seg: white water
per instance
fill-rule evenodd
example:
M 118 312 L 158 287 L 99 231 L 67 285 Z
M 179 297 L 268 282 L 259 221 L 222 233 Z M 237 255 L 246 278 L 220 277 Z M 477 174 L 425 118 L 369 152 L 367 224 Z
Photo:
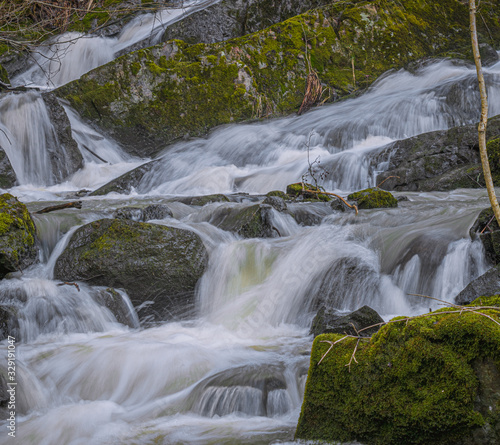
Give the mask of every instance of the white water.
M 304 205 L 315 215 L 325 216 L 321 225 L 302 227 L 289 215 L 272 210 L 271 218 L 282 237 L 244 240 L 213 225 L 224 209 L 248 206 L 254 197 L 240 198 L 241 203 L 210 204 L 201 208 L 167 201 L 173 195 L 239 191 L 260 194 L 299 181 L 307 166 L 306 144 L 310 136 L 311 160 L 319 156 L 330 173 L 324 185 L 331 189 L 347 191 L 373 184 L 374 170 L 384 167 L 370 165 L 370 157 L 391 140 L 477 121 L 477 101 L 472 90 L 473 69 L 437 61 L 412 74 L 403 71 L 385 76 L 364 96 L 318 109 L 305 115 L 251 125 L 233 125 L 216 130 L 206 139 L 179 143 L 165 151 L 162 164 L 144 179 L 136 194 L 84 199 L 84 208 L 36 217 L 42 243 L 42 263 L 0 284 L 0 306 L 19 313 L 19 326 L 12 328 L 17 338 L 18 408 L 16 443 L 39 445 L 190 443 L 267 444 L 292 439 L 301 404 L 311 342 L 309 327 L 316 307 L 322 300 L 344 312 L 368 304 L 385 316 L 412 314 L 439 307 L 439 303 L 408 296 L 405 292 L 426 294 L 450 301 L 467 283 L 487 270 L 482 247 L 469 239 L 467 231 L 480 209 L 487 206 L 486 194 L 480 190 L 410 195 L 410 201 L 400 203 L 399 208 L 340 214 L 319 205 Z M 182 322 L 167 322 L 147 329 L 139 328 L 126 293 L 120 293 L 122 308 L 130 320 L 126 327 L 106 308 L 98 289 L 82 284 L 61 286 L 51 279 L 55 260 L 80 224 L 112 215 L 113 210 L 124 205 L 145 205 L 165 201 L 175 217 L 155 222 L 198 232 L 209 251 L 209 264 L 197 290 L 196 317 Z M 21 185 L 11 191 L 25 201 L 63 199 L 68 191 L 97 187 L 146 160 L 129 159 L 115 143 L 84 124 L 72 110 L 65 108 L 86 166 L 62 184 L 50 182 L 51 169 L 46 166 L 49 149 L 36 141 L 47 140 L 51 124 L 45 120 L 38 93 L 3 98 L 2 128 L 19 149 L 8 153 Z M 48 88 L 79 75 L 126 47 L 146 37 L 153 24 L 143 17 L 144 28 L 133 22 L 118 39 L 79 39 L 46 84 L 33 69 L 23 79 Z M 500 64 L 489 69 L 490 115 L 500 114 Z M 103 48 L 93 60 L 83 58 L 93 44 Z M 19 114 L 22 100 L 33 104 L 27 117 Z M 12 443 L 3 433 L 0 443 Z

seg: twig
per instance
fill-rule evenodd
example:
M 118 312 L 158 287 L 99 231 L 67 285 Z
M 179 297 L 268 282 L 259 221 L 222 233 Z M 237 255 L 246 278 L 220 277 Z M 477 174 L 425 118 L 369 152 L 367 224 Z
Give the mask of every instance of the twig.
M 381 185 L 389 179 L 392 178 L 396 178 L 400 179 L 400 177 L 398 176 L 391 175 L 393 176 L 389 176 L 376 186 L 376 188 L 380 188 Z
M 493 232 L 489 226 L 490 223 L 495 219 L 495 215 L 494 214 L 491 218 L 480 233 L 480 234 L 484 234 L 483 233 L 486 229 L 487 228 L 491 231 L 489 232 Z
M 358 362 L 355 357 L 356 352 L 361 338 L 358 338 L 358 339 L 352 354 L 349 363 L 346 365 L 344 366 L 347 366 L 350 373 L 350 369 L 352 361 L 354 360 L 354 362 L 358 364 Z
M 75 202 L 71 202 L 63 204 L 52 206 L 47 207 L 40 210 L 36 212 L 33 213 L 37 214 L 42 214 L 51 212 L 64 209 L 70 208 L 74 208 L 81 209 L 82 207 L 82 201 L 73 201 Z
M 75 286 L 79 293 L 80 291 L 80 289 L 77 283 L 75 282 L 61 282 L 63 283 L 58 283 L 58 286 L 62 286 L 67 285 Z
M 306 189 L 304 187 L 304 183 L 302 183 L 303 188 L 303 192 L 306 192 L 316 194 L 323 194 L 337 197 L 339 199 L 350 208 L 354 208 L 357 216 L 358 214 L 358 208 L 357 206 L 353 204 L 354 205 L 349 204 L 345 199 L 338 195 L 334 193 L 322 191 L 317 191 Z

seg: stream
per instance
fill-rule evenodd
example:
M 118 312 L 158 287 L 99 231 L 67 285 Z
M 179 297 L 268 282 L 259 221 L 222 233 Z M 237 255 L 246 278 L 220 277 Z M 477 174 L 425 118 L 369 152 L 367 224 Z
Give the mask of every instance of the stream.
M 164 149 L 156 165 L 129 195 L 115 193 L 82 199 L 83 207 L 34 216 L 41 242 L 40 263 L 0 283 L 0 304 L 19 304 L 19 331 L 16 339 L 17 405 L 16 443 L 37 445 L 90 444 L 273 444 L 291 442 L 300 412 L 313 338 L 308 332 L 315 313 L 314 300 L 327 287 L 331 304 L 341 311 L 351 311 L 368 304 L 386 320 L 397 315 L 413 315 L 440 307 L 438 302 L 407 294 L 424 294 L 450 301 L 465 285 L 489 269 L 481 243 L 470 239 L 468 231 L 480 211 L 489 205 L 485 189 L 462 189 L 449 192 L 403 193 L 409 198 L 396 208 L 340 213 L 318 203 L 289 204 L 319 217 L 321 224 L 299 225 L 291 216 L 272 210 L 273 223 L 281 237 L 244 239 L 214 226 L 214 215 L 225 207 L 243 207 L 262 201 L 270 190 L 285 190 L 287 184 L 298 182 L 307 170 L 307 156 L 319 159 L 328 172 L 322 184 L 328 190 L 343 195 L 375 184 L 375 176 L 388 165 L 372 162 L 387 143 L 431 131 L 475 122 L 480 118 L 474 67 L 456 61 L 437 61 L 428 62 L 411 72 L 403 70 L 386 73 L 362 96 L 317 108 L 304 115 L 216 128 L 205 138 L 181 141 Z M 57 67 L 36 64 L 13 80 L 13 84 L 33 86 L 33 91 L 4 95 L 0 100 L 0 142 L 13 166 L 19 185 L 6 191 L 16 196 L 33 211 L 66 199 L 81 189 L 93 190 L 147 161 L 124 154 L 119 145 L 85 123 L 74 110 L 64 105 L 85 166 L 66 181 L 59 181 L 49 159 L 54 150 L 64 159 L 40 90 L 54 89 L 111 60 L 119 52 L 148 37 L 153 45 L 161 36 L 161 29 L 191 11 L 215 2 L 185 2 L 185 11 L 166 11 L 129 22 L 118 38 L 79 38 L 75 35 L 63 35 L 47 50 L 58 54 Z M 111 216 L 119 207 L 166 203 L 174 216 L 149 222 L 188 229 L 200 235 L 209 253 L 209 265 L 197 288 L 195 312 L 187 319 L 142 326 L 126 292 L 119 292 L 127 323 L 121 323 L 95 296 L 101 289 L 79 282 L 79 288 L 52 280 L 54 264 L 76 229 L 86 223 Z M 486 69 L 491 117 L 500 113 L 500 63 Z M 223 193 L 236 197 L 231 202 L 192 206 L 176 201 L 176 197 Z M 0 434 L 0 443 L 12 443 L 6 434 Z M 108 162 L 98 160 L 85 146 Z

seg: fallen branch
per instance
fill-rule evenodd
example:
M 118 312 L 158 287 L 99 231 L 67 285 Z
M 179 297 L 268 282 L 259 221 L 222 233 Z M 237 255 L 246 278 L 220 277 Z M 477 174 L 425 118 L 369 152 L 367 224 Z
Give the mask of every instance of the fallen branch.
M 37 214 L 42 214 L 51 212 L 64 209 L 70 208 L 74 208 L 81 209 L 82 207 L 82 201 L 73 201 L 75 202 L 71 202 L 63 204 L 52 206 L 47 207 L 40 210 L 36 212 L 33 213 Z
M 400 179 L 400 177 L 398 176 L 391 175 L 393 176 L 389 176 L 376 186 L 376 188 L 380 188 L 381 185 L 389 179 L 392 178 L 396 178 Z
M 334 193 L 321 191 L 316 191 L 308 189 L 305 189 L 304 184 L 303 182 L 302 184 L 303 190 L 301 191 L 316 194 L 323 194 L 333 196 L 338 198 L 339 199 L 350 208 L 354 208 L 357 216 L 358 214 L 358 210 L 357 206 L 353 204 L 354 205 L 349 204 L 345 199 L 338 195 Z

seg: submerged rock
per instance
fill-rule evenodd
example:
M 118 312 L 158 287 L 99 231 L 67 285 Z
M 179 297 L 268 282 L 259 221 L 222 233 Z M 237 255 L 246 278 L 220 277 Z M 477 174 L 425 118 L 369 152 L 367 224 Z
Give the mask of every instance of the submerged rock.
M 66 281 L 84 281 L 91 284 L 125 289 L 142 320 L 158 321 L 182 317 L 193 311 L 195 286 L 206 268 L 208 257 L 207 252 L 200 238 L 192 232 L 185 230 L 159 225 L 123 220 L 102 219 L 86 225 L 78 229 L 71 238 L 68 245 L 55 264 L 54 277 Z
M 199 206 L 203 206 L 207 204 L 218 202 L 229 202 L 230 200 L 226 195 L 220 194 L 212 194 L 214 195 L 209 195 L 189 197 L 176 198 L 175 200 L 184 204 L 189 205 Z
M 403 443 L 447 445 L 490 445 L 498 443 L 500 436 L 500 327 L 491 320 L 478 314 L 457 312 L 450 314 L 436 312 L 408 321 L 401 316 L 402 321 L 385 325 L 369 340 L 347 339 L 334 345 L 331 351 L 319 362 L 332 343 L 343 337 L 337 334 L 322 334 L 314 340 L 304 401 L 296 433 L 297 439 L 326 441 L 330 443 L 357 441 L 368 444 L 399 445 Z M 485 311 L 496 320 L 500 319 L 498 311 Z M 356 346 L 355 361 L 351 359 Z
M 13 196 L 9 194 L 0 195 L 0 279 L 10 272 L 21 271 L 36 262 L 38 258 L 38 242 L 35 225 L 25 205 L 20 202 Z
M 385 208 L 397 207 L 398 201 L 391 193 L 377 188 L 370 188 L 368 189 L 362 190 L 349 195 L 348 198 L 350 200 L 356 201 L 358 209 L 362 209 Z
M 368 3 L 335 2 L 284 21 L 256 33 L 219 43 L 191 45 L 180 40 L 173 40 L 125 55 L 84 75 L 79 79 L 56 90 L 58 96 L 67 99 L 83 118 L 89 119 L 122 144 L 129 153 L 142 156 L 151 156 L 180 137 L 202 136 L 215 126 L 257 118 L 282 116 L 298 111 L 303 100 L 310 63 L 331 100 L 363 90 L 388 69 L 402 67 L 411 62 L 427 56 L 433 57 L 453 52 L 455 56 L 469 56 L 468 8 L 455 0 L 411 0 L 386 6 L 385 0 L 375 0 Z M 496 21 L 496 7 L 486 3 L 482 8 L 485 23 L 479 21 L 478 26 L 493 39 L 500 39 L 500 27 Z
M 335 333 L 345 335 L 359 335 L 365 337 L 370 337 L 379 330 L 380 326 L 375 325 L 385 322 L 376 311 L 365 305 L 359 309 L 348 314 L 343 314 L 336 310 L 324 306 L 320 308 L 312 323 L 311 329 L 310 333 L 316 336 L 327 333 Z M 373 326 L 371 329 L 364 329 Z
M 118 209 L 113 213 L 113 217 L 117 219 L 126 219 L 135 221 L 144 222 L 155 219 L 163 219 L 167 217 L 173 217 L 173 213 L 167 205 L 161 204 L 153 204 L 144 208 L 134 207 L 123 207 Z

